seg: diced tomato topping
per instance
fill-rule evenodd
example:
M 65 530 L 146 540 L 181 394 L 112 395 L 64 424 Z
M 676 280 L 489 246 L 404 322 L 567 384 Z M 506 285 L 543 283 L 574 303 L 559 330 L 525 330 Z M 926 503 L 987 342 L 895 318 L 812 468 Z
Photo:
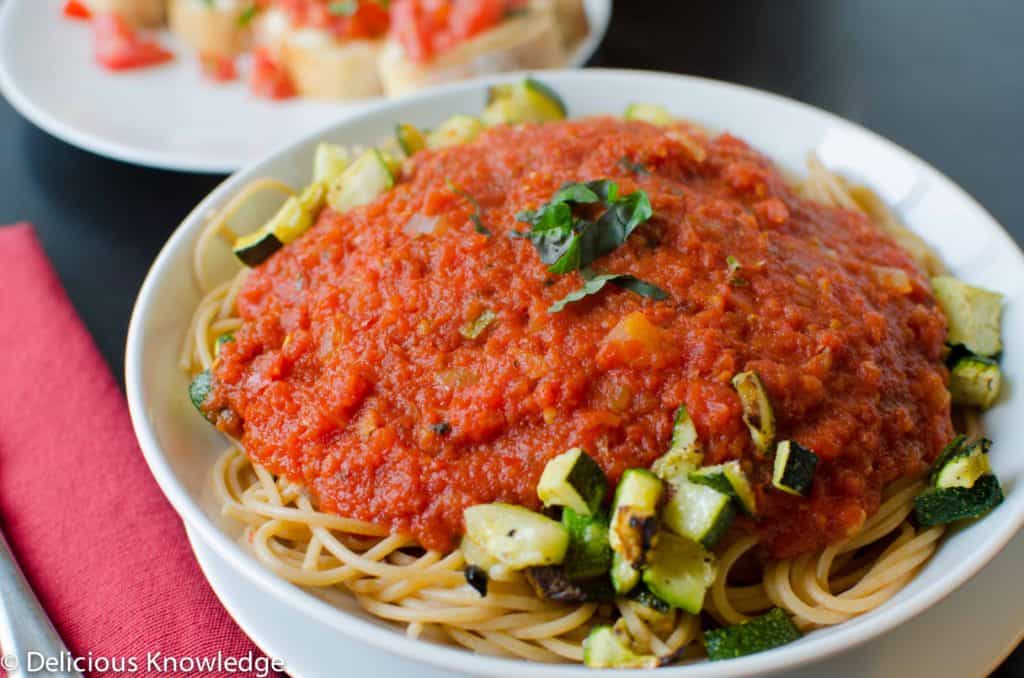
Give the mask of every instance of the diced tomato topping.
M 162 47 L 155 41 L 141 38 L 129 24 L 116 14 L 110 13 L 102 13 L 95 16 L 93 21 L 94 49 L 95 58 L 103 66 L 112 70 L 124 70 L 155 65 L 173 59 L 173 54 Z
M 286 69 L 278 62 L 267 48 L 259 48 L 253 54 L 253 62 L 250 86 L 254 94 L 261 97 L 277 100 L 290 98 L 296 95 L 297 91 Z
M 351 40 L 373 38 L 379 37 L 388 31 L 390 23 L 389 13 L 384 0 L 278 0 L 277 6 L 287 14 L 294 26 L 315 28 L 330 32 L 338 39 Z
M 522 0 L 394 0 L 391 4 L 391 20 L 394 34 L 412 61 L 425 62 L 463 42 L 492 28 L 501 22 L 509 11 L 522 8 Z
M 208 54 L 200 56 L 200 61 L 202 65 L 204 75 L 208 78 L 217 82 L 225 82 L 235 80 L 238 75 L 234 58 L 226 56 Z
M 88 7 L 79 0 L 67 0 L 63 8 L 63 14 L 67 17 L 77 19 L 88 20 L 92 18 L 92 14 Z

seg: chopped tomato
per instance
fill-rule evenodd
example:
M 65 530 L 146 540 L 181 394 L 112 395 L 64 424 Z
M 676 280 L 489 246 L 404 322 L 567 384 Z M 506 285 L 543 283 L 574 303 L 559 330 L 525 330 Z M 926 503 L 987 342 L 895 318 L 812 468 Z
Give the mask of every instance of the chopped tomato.
M 419 62 L 428 61 L 434 57 L 475 36 L 492 28 L 501 22 L 508 11 L 522 7 L 520 0 L 395 0 L 391 5 L 391 20 L 394 34 L 411 60 Z
M 238 76 L 234 58 L 220 55 L 207 54 L 200 56 L 200 61 L 202 65 L 204 75 L 208 78 L 217 82 L 225 82 L 235 80 Z
M 67 0 L 63 8 L 63 14 L 67 17 L 77 19 L 88 20 L 92 18 L 92 14 L 88 7 L 79 0 Z
M 94 45 L 94 52 L 96 60 L 105 67 L 112 70 L 124 70 L 155 65 L 173 59 L 173 54 L 154 41 L 141 38 L 125 20 L 113 13 L 102 13 L 95 16 L 93 23 Z
M 379 37 L 388 31 L 390 19 L 386 3 L 379 0 L 278 0 L 278 7 L 288 15 L 293 25 L 297 27 L 311 27 L 329 32 L 339 39 L 353 40 Z
M 275 100 L 291 98 L 296 95 L 297 91 L 288 73 L 267 48 L 259 48 L 253 54 L 253 64 L 250 85 L 252 90 L 255 95 Z

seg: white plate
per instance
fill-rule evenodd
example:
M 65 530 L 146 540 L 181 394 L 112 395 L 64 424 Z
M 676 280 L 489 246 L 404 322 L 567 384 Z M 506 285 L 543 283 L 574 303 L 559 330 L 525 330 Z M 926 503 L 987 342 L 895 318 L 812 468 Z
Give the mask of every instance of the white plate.
M 362 103 L 335 103 L 295 99 L 276 103 L 252 96 L 244 79 L 222 85 L 204 79 L 194 54 L 166 31 L 160 33 L 161 42 L 175 51 L 175 60 L 163 66 L 119 73 L 108 72 L 93 61 L 91 29 L 83 22 L 64 18 L 61 12 L 64 0 L 6 0 L 0 7 L 0 90 L 19 112 L 42 129 L 67 142 L 99 154 L 136 164 L 182 171 L 228 173 L 366 106 Z M 568 66 L 580 67 L 593 55 L 607 31 L 611 16 L 611 0 L 584 0 L 592 30 L 587 39 L 573 53 Z
M 1024 560 L 1024 534 L 1018 534 L 1009 545 L 968 584 L 928 611 L 883 637 L 858 648 L 791 672 L 790 678 L 816 678 L 826 675 L 836 678 L 933 678 L 937 676 L 987 676 L 1024 638 L 1024 587 L 1005 585 L 1017 579 Z M 452 678 L 460 674 L 416 665 L 406 659 L 382 654 L 306 617 L 271 596 L 252 595 L 251 582 L 237 577 L 234 568 L 189 530 L 190 542 L 203 572 L 230 615 L 268 656 L 283 660 L 292 678 L 325 678 L 337 675 L 336 666 L 345 665 L 347 675 L 398 678 L 414 675 L 418 678 Z
M 799 170 L 808 151 L 816 150 L 828 165 L 868 182 L 901 211 L 903 218 L 934 245 L 954 271 L 966 280 L 1003 292 L 1007 298 L 1003 332 L 1009 346 L 1002 365 L 1009 385 L 1003 401 L 989 412 L 985 422 L 994 441 L 992 464 L 1004 483 L 1006 501 L 987 518 L 951 534 L 918 577 L 880 609 L 838 626 L 818 631 L 782 648 L 731 661 L 662 669 L 661 676 L 733 676 L 795 667 L 868 641 L 917 615 L 960 586 L 996 554 L 1024 524 L 1024 457 L 1016 449 L 1024 437 L 1024 400 L 1013 392 L 1024 380 L 1024 354 L 1015 338 L 1024 335 L 1024 258 L 1014 242 L 982 208 L 952 182 L 914 156 L 874 134 L 820 110 L 767 93 L 702 79 L 641 72 L 588 70 L 548 72 L 541 78 L 561 94 L 574 115 L 621 112 L 626 101 L 659 101 L 676 115 L 735 132 L 772 156 L 786 169 Z M 345 120 L 325 134 L 310 137 L 230 177 L 192 212 L 161 252 L 143 285 L 130 325 L 126 355 L 126 386 L 133 424 L 147 460 L 159 484 L 189 526 L 233 568 L 251 580 L 252 595 L 268 594 L 310 619 L 376 647 L 437 666 L 461 666 L 472 673 L 519 678 L 527 665 L 520 661 L 475 656 L 458 649 L 412 640 L 361 611 L 349 598 L 338 595 L 335 606 L 277 578 L 237 545 L 238 526 L 223 522 L 210 486 L 210 468 L 226 442 L 193 411 L 186 394 L 188 380 L 175 366 L 179 345 L 199 295 L 190 276 L 190 252 L 208 213 L 254 177 L 270 175 L 299 186 L 308 180 L 313 149 L 321 137 L 343 144 L 363 143 L 388 135 L 396 119 L 431 126 L 456 111 L 476 111 L 486 84 L 515 80 L 518 76 L 503 77 L 458 84 L 399 101 L 379 104 Z M 590 675 L 583 668 L 530 664 L 531 677 Z

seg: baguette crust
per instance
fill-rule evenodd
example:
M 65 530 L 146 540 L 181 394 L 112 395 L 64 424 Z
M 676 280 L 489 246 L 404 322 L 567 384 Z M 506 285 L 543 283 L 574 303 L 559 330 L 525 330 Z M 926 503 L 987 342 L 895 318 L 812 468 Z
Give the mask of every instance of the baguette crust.
M 165 21 L 166 0 L 87 0 L 86 4 L 93 13 L 115 13 L 131 25 L 139 27 L 150 28 L 162 26 Z
M 377 67 L 382 41 L 362 40 L 336 42 L 324 35 L 312 35 L 308 28 L 287 34 L 279 45 L 279 54 L 301 96 L 318 99 L 344 100 L 380 96 L 382 90 Z
M 240 2 L 215 4 L 211 7 L 200 0 L 171 0 L 167 11 L 170 30 L 204 57 L 233 57 L 249 48 L 252 31 L 246 26 L 240 26 L 240 18 L 245 10 L 245 4 Z
M 564 44 L 568 46 L 574 46 L 588 35 L 590 29 L 588 19 L 583 0 L 556 0 L 555 11 L 561 30 Z
M 548 0 L 533 0 L 527 12 L 473 38 L 442 54 L 429 63 L 417 63 L 407 58 L 402 47 L 397 41 L 389 40 L 380 56 L 380 71 L 385 93 L 389 96 L 399 96 L 426 87 L 491 73 L 518 70 L 553 68 L 565 65 L 566 55 L 552 3 Z

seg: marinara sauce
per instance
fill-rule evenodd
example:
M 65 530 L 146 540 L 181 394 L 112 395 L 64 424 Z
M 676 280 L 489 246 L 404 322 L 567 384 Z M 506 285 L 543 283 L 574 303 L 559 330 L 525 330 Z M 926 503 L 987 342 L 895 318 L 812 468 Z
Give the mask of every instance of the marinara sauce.
M 321 509 L 413 533 L 428 549 L 456 546 L 466 506 L 498 500 L 538 508 L 536 484 L 547 460 L 573 446 L 585 447 L 615 483 L 624 469 L 649 466 L 669 445 L 674 409 L 686 404 L 706 451 L 706 465 L 740 459 L 756 487 L 761 519 L 744 523 L 776 558 L 805 552 L 855 532 L 878 507 L 886 483 L 923 470 L 952 435 L 946 370 L 940 362 L 946 322 L 932 299 L 927 279 L 908 255 L 861 213 L 816 205 L 799 197 L 770 161 L 728 133 L 711 139 L 683 124 L 668 128 L 608 118 L 491 129 L 470 145 L 416 154 L 395 188 L 369 205 L 342 215 L 325 209 L 312 229 L 252 272 L 237 302 L 244 323 L 214 368 L 215 389 L 206 406 L 260 464 L 308 487 Z M 579 273 L 550 274 L 529 240 L 508 236 L 525 228 L 513 215 L 545 203 L 564 182 L 614 179 L 622 192 L 647 191 L 655 215 L 616 250 L 593 265 L 599 273 L 630 273 L 669 292 L 658 302 L 612 285 L 556 314 L 548 307 L 583 284 Z M 757 457 L 730 379 L 744 369 L 759 373 L 774 405 L 779 439 L 794 439 L 821 457 L 809 498 L 791 496 L 770 488 L 771 460 Z M 486 310 L 496 317 L 475 339 L 463 331 Z M 478 203 L 487 235 L 476 232 L 469 195 Z

